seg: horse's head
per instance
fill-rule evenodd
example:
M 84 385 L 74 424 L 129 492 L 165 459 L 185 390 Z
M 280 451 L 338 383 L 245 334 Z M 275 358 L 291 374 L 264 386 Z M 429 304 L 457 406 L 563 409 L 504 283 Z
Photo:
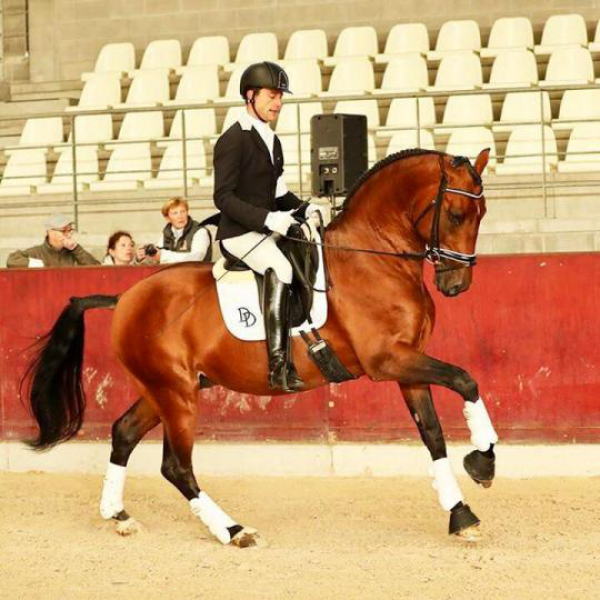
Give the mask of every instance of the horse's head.
M 489 159 L 489 148 L 478 154 L 474 167 L 466 157 L 440 156 L 440 182 L 437 195 L 432 203 L 430 196 L 422 201 L 415 211 L 418 216 L 414 223 L 421 236 L 427 240 L 429 258 L 435 265 L 435 285 L 445 296 L 455 296 L 469 289 L 472 279 L 472 267 L 475 263 L 475 249 L 480 223 L 486 211 L 481 175 Z

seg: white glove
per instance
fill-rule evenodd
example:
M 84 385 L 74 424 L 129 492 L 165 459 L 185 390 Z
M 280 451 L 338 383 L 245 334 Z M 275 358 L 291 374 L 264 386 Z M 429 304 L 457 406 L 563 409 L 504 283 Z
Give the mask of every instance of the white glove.
M 286 234 L 291 226 L 297 222 L 291 214 L 293 212 L 291 211 L 277 211 L 269 212 L 265 220 L 265 226 L 272 231 L 284 235 Z
M 305 211 L 305 215 L 306 219 L 315 218 L 315 220 L 318 220 L 318 213 L 323 217 L 323 208 L 318 205 L 313 203 L 309 203 Z
M 30 257 L 28 261 L 28 267 L 31 268 L 43 268 L 44 264 L 43 260 Z

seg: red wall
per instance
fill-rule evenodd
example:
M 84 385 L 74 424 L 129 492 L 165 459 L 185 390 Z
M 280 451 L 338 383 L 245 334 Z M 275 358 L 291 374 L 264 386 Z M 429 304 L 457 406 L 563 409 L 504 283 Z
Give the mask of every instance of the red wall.
M 600 295 L 600 254 L 585 254 L 484 257 L 478 262 L 471 291 L 451 300 L 434 293 L 439 318 L 428 352 L 434 356 L 466 368 L 475 378 L 503 440 L 580 442 L 600 440 L 600 311 L 597 306 Z M 418 438 L 396 384 L 375 384 L 364 378 L 356 382 L 332 386 L 285 398 L 253 397 L 215 388 L 200 393 L 198 437 L 205 439 L 254 440 L 361 440 L 384 441 Z M 51 326 L 70 296 L 96 293 L 117 294 L 151 272 L 152 268 L 80 268 L 76 269 L 20 270 L 0 270 L 0 439 L 20 438 L 30 430 L 30 421 L 18 398 L 19 379 L 26 361 L 26 348 Z M 81 437 L 88 439 L 107 438 L 113 421 L 135 400 L 135 391 L 109 350 L 110 311 L 87 312 L 86 353 L 85 369 L 88 395 L 88 411 Z M 459 396 L 436 387 L 433 394 L 448 439 L 467 438 Z M 431 282 L 431 271 L 428 267 L 427 282 Z

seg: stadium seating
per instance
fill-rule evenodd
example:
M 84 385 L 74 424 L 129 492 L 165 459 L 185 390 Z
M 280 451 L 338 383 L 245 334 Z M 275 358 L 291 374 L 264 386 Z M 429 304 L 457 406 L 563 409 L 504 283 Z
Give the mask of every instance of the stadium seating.
M 359 114 L 367 115 L 367 125 L 369 130 L 372 131 L 380 126 L 380 119 L 378 106 L 376 100 L 343 100 L 337 102 L 334 109 L 334 113 Z
M 183 136 L 183 115 L 185 112 L 185 135 L 187 140 L 198 140 L 216 135 L 217 131 L 216 117 L 214 109 L 187 109 L 177 111 L 173 119 L 169 133 L 168 139 L 157 143 L 159 147 L 165 147 L 174 141 L 181 141 Z
M 175 71 L 181 67 L 182 63 L 182 57 L 180 41 L 172 39 L 170 40 L 155 40 L 149 43 L 144 53 L 139 69 L 129 71 L 130 76 L 134 77 L 143 72 L 151 70 L 160 71 L 168 75 L 171 71 Z
M 432 128 L 436 122 L 435 108 L 433 98 L 397 98 L 392 100 L 388 113 L 385 127 L 380 127 L 376 133 L 377 137 L 388 137 L 399 129 L 407 129 Z M 419 108 L 417 117 L 417 105 Z
M 251 63 L 263 61 L 271 61 L 276 62 L 279 57 L 279 53 L 277 36 L 273 33 L 264 33 L 251 33 L 244 36 L 241 41 L 237 52 L 235 62 L 224 66 L 224 70 L 232 71 L 240 67 L 246 67 Z
M 290 134 L 281 136 L 280 139 L 284 156 L 284 178 L 287 184 L 299 185 L 300 180 L 299 165 L 301 161 L 302 177 L 302 182 L 308 182 L 310 175 L 310 164 L 311 160 L 310 151 L 310 135 L 304 133 L 300 135 L 300 141 L 297 135 Z M 298 146 L 299 141 L 301 145 L 301 150 L 299 153 Z
M 584 89 L 580 90 L 566 90 L 562 97 L 558 118 L 552 122 L 552 129 L 559 130 L 572 129 L 577 122 L 583 120 L 595 120 L 600 121 L 600 89 Z
M 393 59 L 408 53 L 417 53 L 425 56 L 430 48 L 428 31 L 426 27 L 423 23 L 402 23 L 394 26 L 390 31 L 387 38 L 384 52 L 375 56 L 376 63 L 386 63 Z
M 332 74 L 328 91 L 321 94 L 323 96 L 358 95 L 373 91 L 375 86 L 374 72 L 372 62 L 365 58 L 354 58 L 341 60 L 336 64 Z
M 186 66 L 182 66 L 176 69 L 178 74 L 183 74 L 189 68 L 193 68 L 206 65 L 218 65 L 223 66 L 230 63 L 230 51 L 228 38 L 224 36 L 209 36 L 198 38 L 192 46 Z
M 284 104 L 279 116 L 276 127 L 277 133 L 292 133 L 298 131 L 298 125 L 300 125 L 300 131 L 304 133 L 310 132 L 312 117 L 323 113 L 323 108 L 321 102 L 310 102 L 296 105 Z M 299 118 L 300 122 L 298 124 L 298 109 L 299 111 Z
M 194 103 L 201 103 L 209 101 L 219 97 L 220 93 L 219 84 L 219 69 L 218 65 L 204 65 L 186 69 L 181 77 L 174 100 L 168 100 L 164 101 L 164 105 L 173 106 Z
M 600 123 L 595 123 L 576 124 L 571 133 L 567 147 L 565 160 L 558 162 L 558 171 L 564 173 L 570 172 L 593 171 L 600 171 Z
M 410 130 L 398 131 L 393 134 L 386 149 L 386 156 L 411 148 L 435 149 L 435 145 L 433 137 L 430 131 L 423 129 L 419 130 Z
M 0 196 L 27 196 L 35 191 L 35 186 L 43 184 L 47 182 L 47 178 L 45 150 L 41 149 L 29 149 L 15 151 L 9 156 L 0 185 Z
M 285 68 L 288 75 L 290 87 L 294 98 L 302 98 L 321 94 L 322 90 L 322 79 L 319 64 L 313 59 L 306 59 L 304 60 L 295 60 L 285 64 Z
M 527 87 L 533 86 L 538 84 L 538 71 L 535 56 L 530 50 L 521 49 L 523 50 L 512 50 L 499 53 L 495 59 L 492 68 L 489 83 L 484 83 L 482 87 L 495 89 L 504 88 Z
M 323 60 L 328 56 L 328 51 L 327 36 L 324 30 L 317 29 L 311 30 L 302 30 L 293 32 L 288 42 L 284 55 L 284 61 L 312 59 Z
M 36 190 L 40 194 L 51 194 L 70 193 L 73 189 L 73 156 L 71 148 L 64 148 L 60 154 L 50 183 L 38 185 Z M 99 176 L 99 169 L 97 152 L 94 147 L 87 146 L 77 147 L 76 155 L 77 189 L 81 191 L 87 188 L 89 184 L 98 180 Z
M 481 57 L 495 57 L 506 51 L 523 50 L 532 50 L 534 46 L 533 28 L 530 20 L 525 17 L 498 18 L 492 26 L 487 47 L 481 49 L 480 53 Z
M 241 77 L 247 65 L 243 65 L 238 67 L 232 71 L 228 81 L 225 93 L 223 97 L 214 99 L 215 104 L 224 103 L 230 103 L 234 101 L 241 101 L 240 90 L 240 83 Z
M 485 173 L 489 170 L 494 170 L 496 165 L 496 147 L 494 137 L 489 128 L 481 127 L 471 127 L 467 128 L 459 128 L 452 131 L 446 147 L 446 152 L 452 155 L 459 156 L 464 156 L 474 162 L 482 149 L 490 148 L 490 156 Z
M 491 97 L 487 94 L 481 94 L 479 95 L 460 95 L 452 96 L 448 99 L 443 116 L 442 126 L 434 129 L 435 135 L 449 135 L 457 128 L 470 125 L 484 125 L 491 126 L 493 121 L 493 114 Z
M 508 141 L 503 163 L 498 163 L 495 170 L 499 175 L 514 174 L 540 174 L 544 168 L 549 171 L 558 164 L 558 160 L 556 140 L 552 129 L 547 125 L 543 125 L 543 131 L 541 125 L 524 125 L 515 128 L 511 133 Z M 542 153 L 545 152 L 545 161 Z
M 442 59 L 436 76 L 435 85 L 428 87 L 428 91 L 442 91 L 465 90 L 474 89 L 482 86 L 482 71 L 479 56 L 471 52 L 454 52 L 447 55 Z
M 552 54 L 555 50 L 569 46 L 578 46 L 587 47 L 588 41 L 586 22 L 580 14 L 569 14 L 567 15 L 554 15 L 549 17 L 544 26 L 540 45 L 536 45 L 534 50 L 536 54 L 543 55 Z
M 183 143 L 169 142 L 162 157 L 159 170 L 156 178 L 144 180 L 144 187 L 147 189 L 163 189 L 183 186 L 184 168 Z M 187 185 L 191 186 L 199 183 L 202 179 L 206 177 L 206 158 L 203 144 L 198 141 L 188 141 L 186 144 Z
M 93 191 L 114 191 L 133 190 L 141 187 L 144 181 L 151 178 L 151 156 L 150 145 L 147 141 L 138 143 L 124 144 L 116 146 L 111 154 L 103 180 L 91 183 L 89 188 Z
M 164 71 L 160 70 L 148 71 L 141 72 L 133 79 L 125 102 L 117 105 L 122 108 L 127 107 L 144 107 L 159 106 L 168 102 L 170 98 L 170 94 L 169 77 Z
M 42 146 L 49 148 L 55 145 L 60 144 L 63 140 L 63 121 L 61 117 L 49 117 L 47 118 L 33 118 L 27 120 L 21 134 L 18 146 L 9 146 L 4 148 L 5 154 L 10 154 L 14 151 L 21 151 L 23 147 Z
M 526 92 L 511 92 L 506 94 L 501 110 L 500 121 L 492 126 L 493 131 L 498 132 L 510 132 L 516 127 L 522 124 L 540 122 L 543 114 L 543 121 L 548 124 L 551 120 L 551 111 L 550 98 L 548 92 L 532 91 Z
M 85 110 L 102 110 L 116 106 L 121 103 L 121 84 L 120 79 L 114 76 L 114 74 L 99 73 L 91 76 L 86 80 L 77 106 L 73 107 L 67 107 L 66 110 L 80 111 Z
M 561 48 L 554 51 L 550 56 L 545 80 L 539 82 L 540 87 L 546 87 L 560 85 L 582 85 L 594 82 L 594 68 L 592 58 L 588 49 L 574 46 L 573 47 Z
M 473 51 L 478 52 L 481 48 L 481 38 L 479 24 L 473 20 L 463 20 L 459 21 L 448 21 L 443 24 L 440 30 L 437 40 L 435 50 L 429 51 L 427 56 L 429 60 L 440 60 L 449 54 L 458 51 Z
M 411 53 L 393 57 L 387 64 L 382 81 L 381 88 L 373 91 L 375 95 L 381 94 L 402 93 L 425 90 L 429 86 L 427 65 L 426 60 L 418 54 Z
M 600 52 L 600 21 L 599 19 L 595 29 L 594 41 L 593 39 L 593 41 L 589 43 L 588 48 L 591 52 Z
M 326 58 L 324 62 L 327 66 L 336 66 L 340 60 L 344 60 L 348 58 L 374 58 L 378 53 L 378 43 L 376 30 L 370 26 L 361 26 L 359 27 L 349 27 L 341 31 L 337 39 L 334 51 L 333 56 Z
M 93 72 L 84 72 L 81 77 L 84 82 L 98 74 L 110 74 L 120 79 L 123 76 L 135 69 L 135 49 L 132 43 L 111 43 L 102 47 L 95 64 Z

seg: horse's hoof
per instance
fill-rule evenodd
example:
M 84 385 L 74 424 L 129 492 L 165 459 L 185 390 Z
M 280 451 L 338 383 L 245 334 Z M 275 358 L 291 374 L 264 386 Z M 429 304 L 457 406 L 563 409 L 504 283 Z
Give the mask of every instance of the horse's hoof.
M 116 531 L 119 535 L 124 536 L 128 536 L 136 534 L 142 532 L 142 525 L 130 516 L 127 520 L 117 520 L 117 526 Z
M 463 465 L 465 470 L 474 482 L 481 485 L 486 489 L 491 487 L 495 474 L 495 456 L 492 448 L 487 452 L 483 452 L 475 450 L 465 456 L 463 460 Z
M 472 512 L 469 506 L 460 502 L 451 512 L 449 524 L 449 534 L 455 534 L 464 537 L 472 536 L 474 534 L 471 530 L 475 529 L 479 526 L 480 522 L 479 518 Z
M 235 534 L 231 540 L 231 544 L 240 548 L 263 547 L 266 545 L 257 530 L 245 527 Z

